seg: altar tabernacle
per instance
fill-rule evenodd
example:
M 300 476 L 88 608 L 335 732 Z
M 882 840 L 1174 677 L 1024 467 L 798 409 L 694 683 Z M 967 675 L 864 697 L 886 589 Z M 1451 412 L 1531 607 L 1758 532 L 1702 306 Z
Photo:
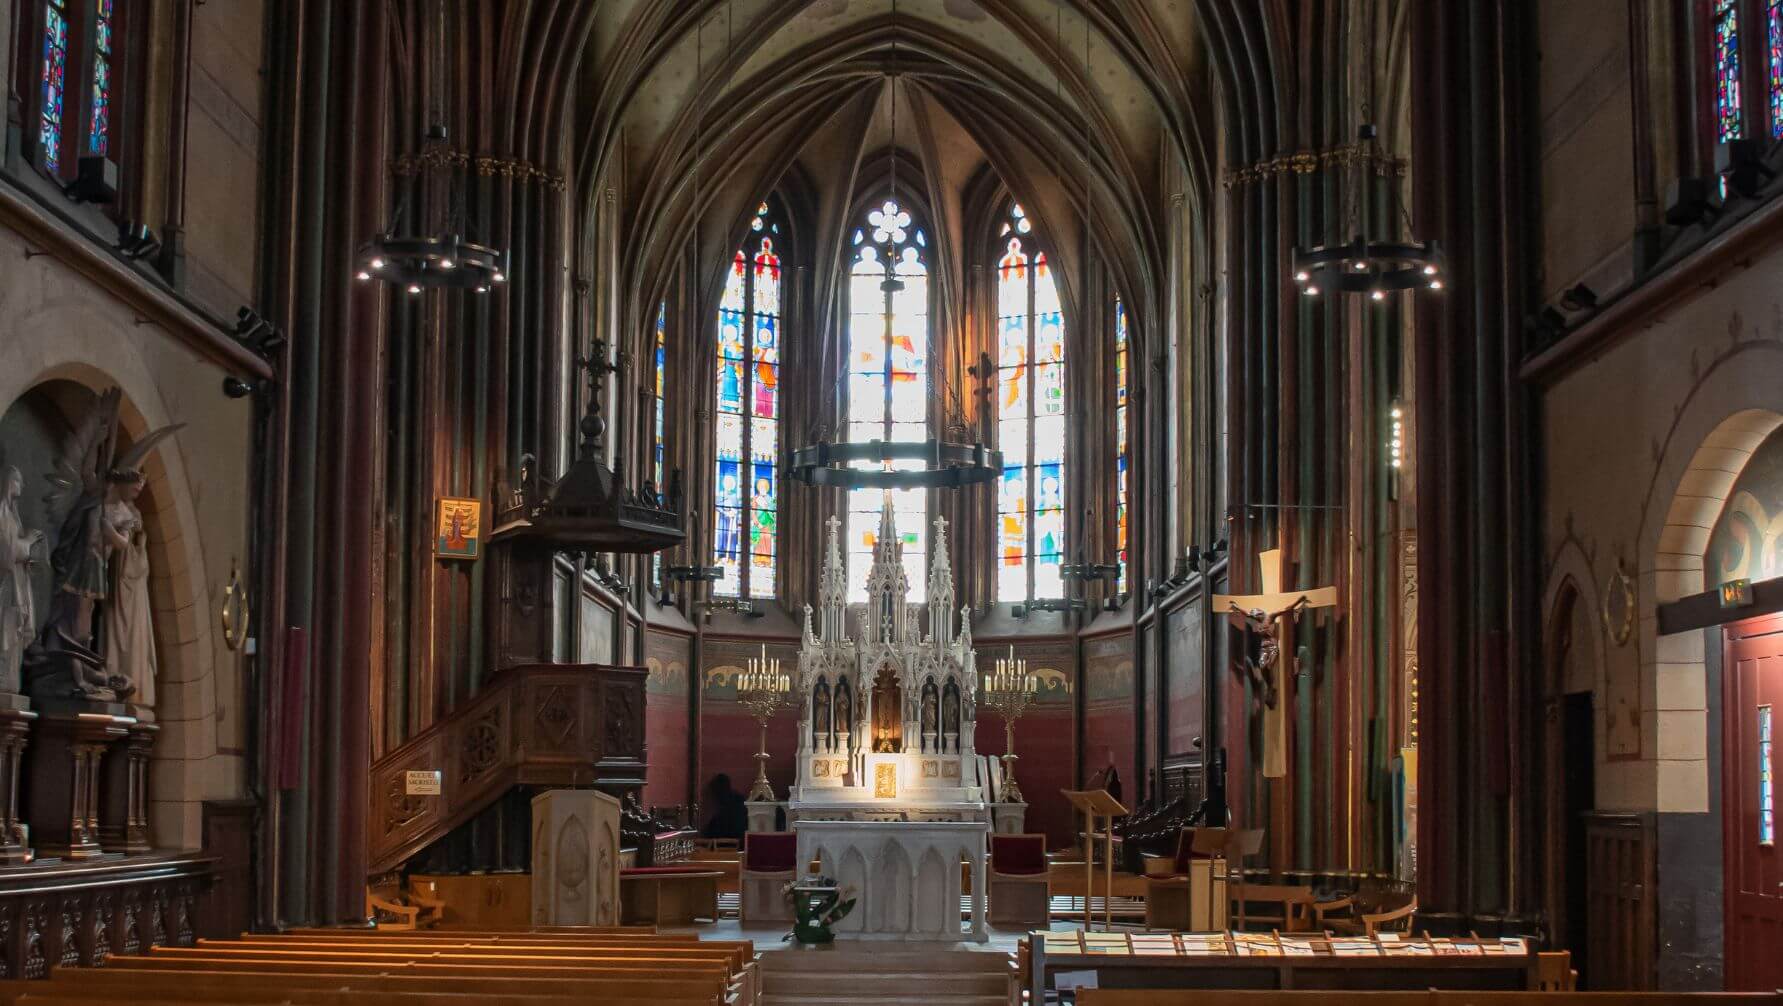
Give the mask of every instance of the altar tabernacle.
M 820 582 L 821 615 L 815 628 L 806 606 L 798 685 L 804 700 L 795 783 L 787 810 L 799 839 L 799 862 L 820 861 L 824 872 L 859 890 L 861 908 L 837 928 L 840 935 L 924 938 L 984 938 L 984 849 L 989 827 L 979 760 L 973 749 L 977 685 L 969 625 L 963 610 L 956 625 L 944 518 L 934 520 L 936 546 L 927 584 L 927 631 L 920 630 L 918 612 L 907 605 L 909 585 L 889 499 L 883 506 L 857 639 L 848 636 L 846 572 L 838 539 L 839 520 L 832 516 Z M 958 911 L 961 861 L 972 864 L 972 923 L 962 932 Z

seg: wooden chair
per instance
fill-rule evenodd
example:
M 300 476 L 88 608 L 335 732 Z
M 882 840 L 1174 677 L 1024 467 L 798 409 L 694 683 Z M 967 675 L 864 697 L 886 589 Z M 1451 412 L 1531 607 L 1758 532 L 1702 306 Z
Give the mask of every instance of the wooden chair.
M 745 835 L 739 876 L 740 896 L 739 919 L 743 922 L 793 922 L 793 910 L 782 892 L 784 885 L 793 881 L 797 874 L 797 840 L 794 832 L 756 832 Z
M 1046 837 L 1042 834 L 992 834 L 990 838 L 990 861 L 988 865 L 988 921 L 994 925 L 1026 926 L 1033 925 L 1045 926 L 1050 921 L 1050 885 L 1045 848 Z
M 1232 887 L 1231 899 L 1234 928 L 1243 931 L 1255 924 L 1285 932 L 1301 932 L 1309 927 L 1314 899 L 1311 887 L 1305 885 L 1247 884 Z M 1250 904 L 1279 905 L 1281 912 L 1261 915 L 1249 911 Z
M 1387 903 L 1371 905 L 1362 893 L 1354 893 L 1343 897 L 1313 904 L 1313 929 L 1347 935 L 1374 936 L 1381 931 L 1409 932 L 1417 907 L 1415 897 L 1405 896 L 1386 899 Z
M 1576 990 L 1578 972 L 1570 967 L 1570 951 L 1537 952 L 1537 988 L 1542 991 L 1571 992 Z
M 365 913 L 378 927 L 394 931 L 414 930 L 419 928 L 419 917 L 422 911 L 421 907 L 404 904 L 399 900 L 399 894 L 391 884 L 369 885 L 366 890 Z

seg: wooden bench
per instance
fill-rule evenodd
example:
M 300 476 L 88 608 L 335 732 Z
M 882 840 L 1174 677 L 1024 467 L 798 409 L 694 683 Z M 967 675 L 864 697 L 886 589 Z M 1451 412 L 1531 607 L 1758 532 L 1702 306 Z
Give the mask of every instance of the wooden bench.
M 368 1002 L 422 1006 L 474 1000 L 481 1006 L 565 1006 L 588 1003 L 687 1006 L 758 1006 L 757 959 L 750 941 L 701 941 L 631 930 L 619 933 L 562 931 L 431 934 L 421 932 L 309 931 L 302 934 L 202 941 L 194 947 L 157 948 L 142 956 L 114 956 L 105 969 L 63 969 L 46 981 L 0 982 L 0 1002 L 75 1004 L 129 1001 L 147 1003 L 338 1004 Z
M 1479 992 L 1434 990 L 1430 991 L 1342 992 L 1342 1001 L 1351 1006 L 1766 1006 L 1783 1003 L 1783 993 L 1709 993 L 1498 991 Z M 1332 991 L 1237 991 L 1231 990 L 1079 989 L 1076 1000 L 1078 1006 L 1323 1006 L 1334 1001 Z
M 701 918 L 716 922 L 718 918 L 718 888 L 724 874 L 717 870 L 706 870 L 695 867 L 648 867 L 620 871 L 621 921 L 626 923 L 687 924 Z

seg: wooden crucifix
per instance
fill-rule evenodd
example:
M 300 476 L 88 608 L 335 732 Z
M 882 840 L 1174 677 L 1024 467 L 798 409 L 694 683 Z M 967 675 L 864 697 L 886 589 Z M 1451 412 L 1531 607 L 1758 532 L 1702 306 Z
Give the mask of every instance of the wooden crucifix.
M 1249 635 L 1255 633 L 1261 637 L 1257 658 L 1253 659 L 1247 651 L 1241 666 L 1263 692 L 1264 753 L 1262 771 L 1264 777 L 1279 778 L 1287 775 L 1286 719 L 1292 696 L 1291 678 L 1288 672 L 1292 657 L 1282 653 L 1282 631 L 1284 623 L 1297 618 L 1302 609 L 1335 607 L 1338 598 L 1335 586 L 1296 591 L 1281 590 L 1281 549 L 1270 549 L 1258 554 L 1262 592 L 1250 595 L 1213 595 L 1213 611 L 1225 614 Z

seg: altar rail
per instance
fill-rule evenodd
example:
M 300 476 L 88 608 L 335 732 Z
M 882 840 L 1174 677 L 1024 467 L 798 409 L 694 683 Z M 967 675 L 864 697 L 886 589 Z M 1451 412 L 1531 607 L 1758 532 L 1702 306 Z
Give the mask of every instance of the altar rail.
M 377 760 L 371 768 L 370 813 L 371 828 L 370 872 L 387 872 L 489 806 L 515 785 L 560 786 L 595 785 L 616 791 L 644 785 L 644 668 L 585 664 L 521 665 L 498 673 L 473 700 Z M 405 783 L 409 771 L 439 771 L 440 795 L 411 795 Z
M 75 863 L 51 861 L 0 869 L 0 979 L 43 978 L 56 968 L 105 966 L 116 955 L 134 955 L 158 946 L 189 945 L 197 933 L 200 898 L 213 882 L 215 860 L 198 854 L 162 854 Z

